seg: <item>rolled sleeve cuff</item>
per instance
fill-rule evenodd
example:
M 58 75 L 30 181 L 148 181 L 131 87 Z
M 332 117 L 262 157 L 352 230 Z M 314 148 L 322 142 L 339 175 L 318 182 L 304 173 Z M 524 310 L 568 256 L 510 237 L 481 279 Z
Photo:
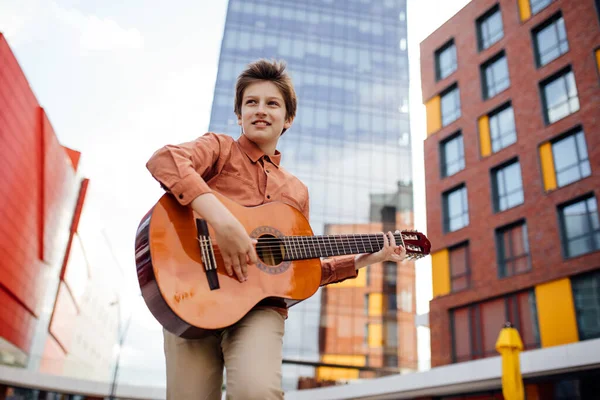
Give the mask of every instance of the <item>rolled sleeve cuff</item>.
M 355 256 L 335 259 L 323 263 L 322 279 L 321 286 L 329 284 L 341 282 L 347 279 L 354 279 L 358 276 L 358 272 L 355 267 Z
M 210 188 L 198 173 L 192 173 L 181 180 L 176 184 L 171 187 L 170 191 L 175 197 L 180 204 L 185 206 L 192 202 L 197 197 L 203 194 L 212 192 Z

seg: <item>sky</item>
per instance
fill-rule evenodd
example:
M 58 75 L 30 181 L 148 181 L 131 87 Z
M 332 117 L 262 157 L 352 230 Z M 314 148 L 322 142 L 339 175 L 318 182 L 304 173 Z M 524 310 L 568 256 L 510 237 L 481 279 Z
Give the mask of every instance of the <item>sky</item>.
M 112 241 L 116 256 L 125 272 L 125 286 L 131 289 L 125 299 L 125 319 L 131 318 L 121 355 L 120 383 L 164 385 L 164 360 L 160 327 L 148 311 L 139 294 L 133 254 L 133 240 L 139 220 L 152 206 L 163 192 L 145 169 L 145 163 L 155 150 L 168 143 L 178 143 L 194 139 L 208 130 L 212 100 L 227 6 L 227 0 L 174 0 L 170 2 L 151 0 L 0 0 L 0 30 L 5 36 L 41 105 L 45 109 L 61 144 L 82 152 L 81 173 L 90 178 L 90 192 L 99 208 L 105 231 Z M 415 203 L 415 229 L 426 233 L 423 146 L 425 136 L 425 111 L 421 97 L 419 43 L 468 3 L 470 0 L 407 0 L 411 132 L 412 136 Z M 431 259 L 427 257 L 417 262 L 417 313 L 427 312 L 431 291 Z M 427 368 L 429 357 L 428 331 L 419 329 L 419 348 L 422 368 Z

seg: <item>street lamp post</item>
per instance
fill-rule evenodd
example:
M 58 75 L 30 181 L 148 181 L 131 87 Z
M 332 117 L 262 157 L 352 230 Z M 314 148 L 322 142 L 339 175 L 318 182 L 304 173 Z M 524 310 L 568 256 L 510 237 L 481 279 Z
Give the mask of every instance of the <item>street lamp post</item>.
M 115 394 L 116 393 L 118 374 L 122 349 L 125 339 L 127 332 L 129 328 L 132 317 L 132 313 L 130 312 L 124 327 L 122 326 L 120 300 L 119 299 L 109 305 L 117 305 L 118 307 L 119 334 L 118 343 L 118 349 L 112 381 L 111 383 L 110 400 L 116 400 Z

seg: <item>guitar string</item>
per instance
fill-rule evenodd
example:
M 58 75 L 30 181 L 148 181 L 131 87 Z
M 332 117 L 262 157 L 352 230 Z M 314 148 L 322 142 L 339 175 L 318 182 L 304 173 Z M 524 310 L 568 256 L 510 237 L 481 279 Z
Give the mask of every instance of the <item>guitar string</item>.
M 297 247 L 303 250 L 314 248 L 318 248 L 327 245 L 335 245 L 338 250 L 340 245 L 345 250 L 346 247 L 352 248 L 359 247 L 372 247 L 372 245 L 383 246 L 384 242 L 380 237 L 375 238 L 375 242 L 373 242 L 371 237 L 368 242 L 352 243 L 348 243 L 346 238 L 333 238 L 333 241 L 329 240 L 328 241 L 316 239 L 316 237 L 304 236 L 287 236 L 283 238 L 259 238 L 256 248 L 267 249 L 277 249 L 282 246 L 290 248 Z M 288 239 L 297 239 L 297 242 L 292 242 Z M 302 243 L 302 240 L 308 240 L 310 243 Z

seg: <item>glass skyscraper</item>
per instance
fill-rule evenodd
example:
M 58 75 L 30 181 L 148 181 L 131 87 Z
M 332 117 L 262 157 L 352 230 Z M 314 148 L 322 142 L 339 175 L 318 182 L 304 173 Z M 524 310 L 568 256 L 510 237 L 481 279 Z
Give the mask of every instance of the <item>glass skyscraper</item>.
M 310 193 L 310 222 L 316 235 L 338 232 L 365 233 L 364 228 L 380 232 L 386 209 L 395 210 L 400 220 L 394 216 L 395 226 L 410 226 L 412 222 L 412 189 L 411 150 L 408 107 L 408 74 L 406 0 L 304 0 L 229 0 L 209 130 L 238 137 L 241 131 L 233 111 L 235 79 L 248 63 L 260 58 L 286 60 L 298 97 L 298 112 L 292 127 L 283 135 L 278 148 L 282 155 L 282 165 L 306 184 Z M 370 338 L 378 330 L 369 325 L 369 302 L 365 287 L 373 280 L 374 270 L 363 272 L 351 290 L 360 290 L 360 296 L 352 296 L 350 309 L 330 305 L 333 293 L 325 297 L 323 288 L 312 298 L 293 307 L 286 325 L 284 348 L 284 389 L 296 388 L 299 377 L 319 378 L 319 363 L 370 366 L 386 366 L 381 362 L 375 362 L 371 349 L 379 342 Z M 403 309 L 411 316 L 414 312 L 414 271 L 408 289 L 396 295 L 396 284 L 384 303 L 400 311 L 400 303 L 411 304 Z M 354 337 L 357 341 L 343 349 L 327 349 L 323 333 L 334 326 L 337 338 Z M 392 362 L 388 366 L 403 368 L 400 361 Z M 385 331 L 402 332 L 397 329 L 384 329 L 378 336 L 385 336 Z M 407 346 L 416 346 L 416 339 L 410 339 Z M 323 311 L 323 302 L 328 302 L 328 312 Z M 388 340 L 402 345 L 403 339 Z

